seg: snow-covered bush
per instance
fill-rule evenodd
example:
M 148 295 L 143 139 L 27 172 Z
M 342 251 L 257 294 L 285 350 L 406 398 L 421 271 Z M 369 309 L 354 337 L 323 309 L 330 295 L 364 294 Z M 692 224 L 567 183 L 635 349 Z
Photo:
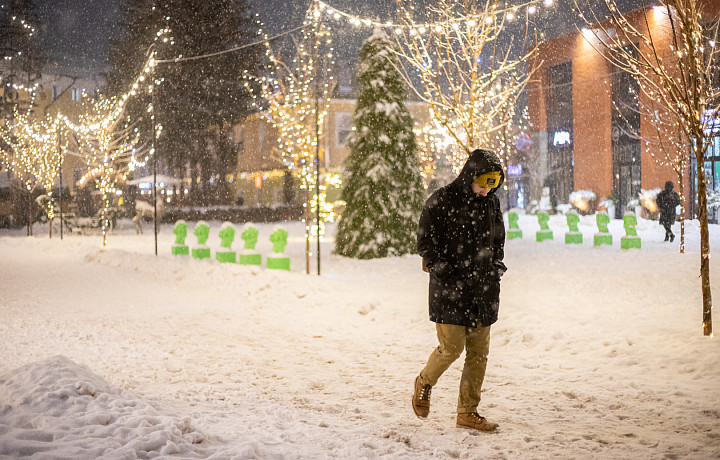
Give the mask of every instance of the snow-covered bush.
M 635 212 L 636 208 L 640 206 L 639 200 L 636 198 L 628 201 L 628 202 L 625 206 L 625 211 Z
M 614 219 L 617 200 L 613 195 L 603 198 L 598 204 L 598 211 L 605 210 L 608 215 Z
M 590 190 L 581 190 L 570 193 L 569 202 L 578 210 L 578 213 L 582 215 L 593 214 L 596 209 L 596 194 Z
M 641 189 L 638 195 L 638 200 L 641 206 L 646 210 L 648 214 L 647 218 L 654 220 L 658 219 L 659 210 L 656 202 L 656 198 L 658 194 L 661 190 L 659 187 L 654 189 L 648 190 Z

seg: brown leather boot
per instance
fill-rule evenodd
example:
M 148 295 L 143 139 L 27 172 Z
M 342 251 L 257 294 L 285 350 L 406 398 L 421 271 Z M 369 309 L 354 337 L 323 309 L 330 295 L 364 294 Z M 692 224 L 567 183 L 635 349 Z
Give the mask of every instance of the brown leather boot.
M 418 376 L 415 381 L 414 388 L 414 392 L 412 400 L 412 406 L 416 415 L 421 418 L 427 418 L 430 410 L 430 396 L 432 387 L 428 384 L 422 385 L 421 383 L 420 376 Z
M 490 432 L 494 431 L 498 428 L 498 424 L 490 422 L 476 412 L 470 413 L 459 413 L 457 416 L 456 428 L 462 428 L 475 429 L 484 432 Z

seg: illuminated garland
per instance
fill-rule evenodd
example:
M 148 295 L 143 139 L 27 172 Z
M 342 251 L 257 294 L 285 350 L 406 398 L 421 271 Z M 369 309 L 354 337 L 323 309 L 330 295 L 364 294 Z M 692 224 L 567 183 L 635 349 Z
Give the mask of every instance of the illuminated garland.
M 380 27 L 390 32 L 402 50 L 398 53 L 404 63 L 401 69 L 405 80 L 427 106 L 430 119 L 429 126 L 416 128 L 416 133 L 421 135 L 420 142 L 435 147 L 432 151 L 449 158 L 453 172 L 458 173 L 471 150 L 480 146 L 495 148 L 502 151 L 508 150 L 507 132 L 518 133 L 522 128 L 516 125 L 514 114 L 518 96 L 530 77 L 519 71 L 520 65 L 533 51 L 518 59 L 512 59 L 507 54 L 501 57 L 492 71 L 483 73 L 477 70 L 483 47 L 491 45 L 508 24 L 519 19 L 523 13 L 527 22 L 542 6 L 551 7 L 554 0 L 530 0 L 514 6 L 500 7 L 490 0 L 459 13 L 456 2 L 443 1 L 428 10 L 435 16 L 435 21 L 415 22 L 415 6 L 410 2 L 399 2 L 398 9 L 402 17 L 400 22 L 382 22 L 350 14 L 317 0 L 319 19 L 330 20 L 344 20 L 355 26 Z M 425 150 L 420 160 L 425 165 L 424 178 L 433 171 L 438 159 Z M 418 76 L 423 85 L 423 91 L 417 91 L 413 83 Z M 462 47 L 463 53 L 458 54 L 456 47 Z M 453 73 L 448 71 L 448 67 L 453 67 Z M 462 81 L 471 82 L 463 86 Z
M 397 35 L 401 35 L 405 30 L 412 34 L 424 34 L 433 30 L 440 31 L 438 29 L 446 26 L 448 22 L 425 22 L 413 24 L 409 24 L 403 21 L 399 22 L 388 21 L 384 22 L 380 22 L 369 18 L 365 18 L 342 11 L 320 0 L 316 0 L 320 10 L 324 12 L 327 18 L 338 20 L 342 19 L 347 20 L 350 24 L 358 27 L 362 26 L 371 28 L 378 27 L 389 30 Z M 497 4 L 491 3 L 493 18 L 499 16 L 509 21 L 515 21 L 524 10 L 529 17 L 537 14 L 539 5 L 543 5 L 548 7 L 553 6 L 555 0 L 531 0 L 515 6 L 509 6 L 502 8 L 498 8 Z M 461 17 L 451 18 L 450 23 L 458 26 L 467 21 L 467 18 Z M 488 15 L 477 15 L 482 20 L 490 20 Z M 474 19 L 470 17 L 471 22 Z

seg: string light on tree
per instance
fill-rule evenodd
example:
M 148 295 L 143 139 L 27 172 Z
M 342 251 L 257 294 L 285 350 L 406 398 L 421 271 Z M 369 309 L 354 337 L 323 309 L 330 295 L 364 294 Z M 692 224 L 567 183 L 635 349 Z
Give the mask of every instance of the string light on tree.
M 261 77 L 245 74 L 246 86 L 255 99 L 253 105 L 259 110 L 260 116 L 273 126 L 278 135 L 275 153 L 287 168 L 298 177 L 301 189 L 305 191 L 306 258 L 309 272 L 310 241 L 323 235 L 325 222 L 334 219 L 332 208 L 326 201 L 326 184 L 322 183 L 322 179 L 328 180 L 329 176 L 318 172 L 320 165 L 315 163 L 316 148 L 324 135 L 323 127 L 328 108 L 330 91 L 333 80 L 330 70 L 334 62 L 331 29 L 321 21 L 328 11 L 321 2 L 315 2 L 306 12 L 301 35 L 294 43 L 293 61 L 284 62 L 272 48 L 268 36 L 263 31 L 261 22 L 258 34 L 264 38 L 268 62 L 266 66 L 267 76 Z M 320 217 L 317 227 L 313 229 L 311 216 L 319 211 Z
M 101 223 L 104 247 L 107 243 L 107 235 L 110 225 L 110 215 L 111 199 L 118 188 L 118 184 L 124 183 L 127 179 L 127 174 L 137 166 L 136 156 L 139 133 L 134 124 L 130 124 L 127 120 L 123 120 L 117 107 L 122 101 L 104 99 L 102 95 L 97 101 L 86 97 L 83 102 L 84 112 L 80 119 L 80 125 L 74 126 L 65 118 L 67 125 L 71 127 L 78 137 L 78 154 L 84 157 L 89 171 L 79 180 L 79 185 L 83 187 L 89 180 L 94 180 L 96 188 L 100 191 L 103 207 L 102 212 Z
M 5 164 L 24 185 L 28 192 L 32 193 L 38 187 L 42 188 L 48 196 L 47 207 L 47 213 L 51 232 L 54 215 L 53 185 L 64 159 L 64 148 L 59 148 L 58 145 L 61 128 L 57 118 L 50 117 L 40 120 L 33 120 L 27 115 L 19 114 L 15 106 L 15 114 L 12 124 L 8 121 L 0 128 L 0 137 L 7 147 L 5 151 Z
M 698 216 L 700 223 L 700 269 L 703 310 L 703 335 L 712 336 L 712 302 L 709 269 L 710 250 L 708 224 L 705 160 L 708 149 L 718 134 L 715 124 L 720 116 L 720 84 L 717 79 L 720 62 L 720 52 L 715 45 L 720 35 L 720 21 L 703 22 L 702 11 L 710 5 L 697 0 L 660 0 L 659 5 L 626 15 L 621 12 L 614 0 L 604 0 L 611 17 L 600 19 L 591 11 L 583 17 L 588 25 L 590 44 L 614 66 L 632 76 L 639 84 L 642 103 L 646 108 L 653 107 L 658 110 L 658 116 L 648 116 L 643 119 L 653 125 L 668 149 L 675 148 L 676 140 L 681 147 L 680 152 L 688 152 L 695 157 L 697 182 Z M 644 27 L 654 24 L 652 30 L 644 32 Z

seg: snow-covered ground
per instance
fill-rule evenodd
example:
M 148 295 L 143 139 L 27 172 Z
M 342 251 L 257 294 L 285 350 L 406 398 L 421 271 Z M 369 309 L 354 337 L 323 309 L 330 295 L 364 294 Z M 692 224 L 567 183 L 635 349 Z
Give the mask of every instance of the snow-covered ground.
M 350 260 L 331 255 L 332 237 L 322 247 L 322 276 L 306 275 L 302 224 L 288 224 L 292 273 L 171 256 L 172 227 L 162 226 L 157 258 L 150 229 L 138 237 L 129 223 L 112 233 L 105 249 L 99 236 L 48 237 L 41 226 L 30 239 L 22 231 L 0 232 L 0 458 L 68 459 L 199 458 L 227 459 L 330 458 L 692 458 L 720 458 L 720 341 L 702 336 L 698 222 L 687 224 L 687 254 L 678 254 L 678 243 L 662 243 L 663 230 L 656 222 L 640 221 L 641 250 L 620 250 L 621 221 L 610 223 L 615 239 L 613 247 L 592 248 L 593 219 L 584 216 L 580 226 L 586 240 L 582 246 L 563 245 L 563 216 L 550 217 L 556 240 L 535 243 L 536 219 L 521 215 L 524 238 L 506 243 L 507 272 L 502 284 L 500 321 L 492 328 L 491 352 L 480 412 L 501 426 L 495 435 L 455 429 L 455 407 L 461 360 L 448 370 L 434 390 L 429 420 L 416 419 L 410 405 L 412 382 L 436 344 L 434 325 L 427 320 L 427 279 L 417 256 L 367 261 Z M 259 251 L 265 254 L 272 248 L 267 238 L 275 225 L 260 225 Z M 714 297 L 720 297 L 720 266 L 711 266 Z M 210 247 L 218 247 L 220 222 L 211 222 Z M 711 225 L 711 247 L 720 249 L 720 227 Z

